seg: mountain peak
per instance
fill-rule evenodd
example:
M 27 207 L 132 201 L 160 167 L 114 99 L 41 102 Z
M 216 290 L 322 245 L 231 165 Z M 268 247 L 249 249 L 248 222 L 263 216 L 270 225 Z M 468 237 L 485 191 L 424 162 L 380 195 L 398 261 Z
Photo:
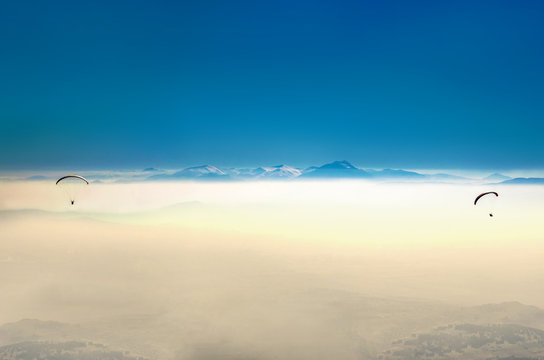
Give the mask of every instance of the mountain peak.
M 214 166 L 206 164 L 207 165 L 202 165 L 193 167 L 189 167 L 175 173 L 171 175 L 167 175 L 166 178 L 202 178 L 206 179 L 217 178 L 227 178 L 228 176 L 226 173 Z
M 290 178 L 297 177 L 302 174 L 300 170 L 287 165 L 279 165 L 268 167 L 259 167 L 252 172 L 259 177 L 267 177 L 286 178 Z
M 498 173 L 494 173 L 484 178 L 484 180 L 490 180 L 503 181 L 512 179 L 511 177 Z
M 343 161 L 336 161 L 321 166 L 320 169 L 347 169 L 360 170 L 357 168 L 349 162 L 345 160 L 341 160 Z
M 208 173 L 213 173 L 219 175 L 225 175 L 225 173 L 221 170 L 216 167 L 215 166 L 206 164 L 207 165 L 202 165 L 183 169 L 182 172 L 195 172 L 203 174 Z
M 350 178 L 371 177 L 371 174 L 363 170 L 356 167 L 347 161 L 343 160 L 341 161 L 335 161 L 331 163 L 326 164 L 308 171 L 309 169 L 302 174 L 302 177 L 325 178 Z

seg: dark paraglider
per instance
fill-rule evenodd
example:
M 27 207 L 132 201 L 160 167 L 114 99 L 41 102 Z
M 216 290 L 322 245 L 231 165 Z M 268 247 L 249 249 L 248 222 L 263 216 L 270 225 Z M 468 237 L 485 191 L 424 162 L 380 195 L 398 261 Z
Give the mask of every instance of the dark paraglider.
M 485 192 L 480 194 L 476 197 L 474 201 L 474 205 L 477 205 L 481 199 L 485 199 L 491 201 L 491 200 L 496 198 L 499 196 L 497 192 L 490 191 L 492 192 Z M 489 212 L 489 217 L 493 217 L 494 216 L 492 212 Z M 489 203 L 486 205 L 490 207 L 488 210 L 491 210 L 491 207 Z
M 485 192 L 480 194 L 475 198 L 474 203 L 475 206 L 479 200 L 483 197 L 487 195 L 493 194 L 497 197 L 499 196 L 497 192 Z

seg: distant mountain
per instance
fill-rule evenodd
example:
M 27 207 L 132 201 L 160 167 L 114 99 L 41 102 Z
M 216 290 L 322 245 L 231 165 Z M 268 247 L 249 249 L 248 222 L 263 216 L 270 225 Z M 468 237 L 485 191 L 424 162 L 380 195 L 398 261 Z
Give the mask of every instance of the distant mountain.
M 302 173 L 302 171 L 298 169 L 285 165 L 276 165 L 278 166 L 266 167 L 260 167 L 255 169 L 254 173 L 257 177 L 264 178 L 291 178 L 300 176 Z
M 299 177 L 310 178 L 369 178 L 373 176 L 366 171 L 363 170 L 356 167 L 347 161 L 337 161 L 330 163 L 324 165 L 303 173 Z
M 241 179 L 246 178 L 250 178 L 254 176 L 253 171 L 255 170 L 251 168 L 230 168 L 222 170 L 225 174 L 233 178 L 237 178 Z
M 228 174 L 214 166 L 210 165 L 203 165 L 199 166 L 186 168 L 173 174 L 165 174 L 155 175 L 148 178 L 150 180 L 166 180 L 187 179 L 210 180 L 224 180 L 229 178 Z
M 274 178 L 281 179 L 294 178 L 300 176 L 302 172 L 302 170 L 286 165 L 278 165 L 276 166 L 272 166 L 253 168 L 232 168 L 225 170 L 225 173 L 234 179 L 261 179 L 266 178 L 270 179 Z
M 414 180 L 426 180 L 442 182 L 453 181 L 457 181 L 470 180 L 464 177 L 448 174 L 443 173 L 431 174 L 424 174 L 413 171 L 409 171 L 400 169 L 386 169 L 380 170 L 368 169 L 366 170 L 374 179 L 389 179 L 400 180 L 404 179 L 413 181 Z
M 378 178 L 389 178 L 396 179 L 403 178 L 418 179 L 422 179 L 426 178 L 426 175 L 415 172 L 403 170 L 391 169 L 385 169 L 381 170 L 367 170 L 373 177 Z
M 217 177 L 226 176 L 226 173 L 214 166 L 210 165 L 201 165 L 203 166 L 190 167 L 182 170 L 172 175 L 173 177 L 182 178 L 210 177 Z
M 311 166 L 303 170 L 288 165 L 264 166 L 253 168 L 236 168 L 220 169 L 211 165 L 205 165 L 193 167 L 189 167 L 174 173 L 164 173 L 154 168 L 147 168 L 142 171 L 148 175 L 147 180 L 220 180 L 284 179 L 299 178 L 303 179 L 322 178 L 358 178 L 375 180 L 447 182 L 478 181 L 478 180 L 445 173 L 427 174 L 400 169 L 360 169 L 344 159 L 343 161 L 336 161 L 319 166 Z M 511 179 L 501 174 L 495 173 L 482 180 L 490 181 L 519 180 Z M 536 178 L 518 181 L 528 183 L 541 183 Z
M 351 178 L 355 177 L 360 178 L 366 178 L 380 180 L 401 180 L 403 179 L 412 181 L 425 180 L 438 181 L 442 182 L 447 181 L 456 181 L 471 180 L 464 177 L 442 173 L 434 174 L 422 174 L 414 171 L 410 171 L 399 169 L 384 169 L 380 170 L 370 169 L 360 169 L 346 161 L 337 161 L 318 167 L 310 167 L 304 170 L 301 177 L 306 178 Z
M 511 177 L 498 173 L 494 173 L 484 178 L 484 180 L 493 181 L 503 181 L 512 179 Z
M 544 185 L 544 178 L 513 178 L 515 179 L 506 180 L 501 182 L 501 184 L 517 184 L 538 185 Z
M 470 180 L 470 179 L 465 177 L 454 175 L 443 173 L 439 173 L 435 174 L 431 174 L 427 177 L 432 180 L 445 181 L 449 181 L 453 180 L 455 181 Z

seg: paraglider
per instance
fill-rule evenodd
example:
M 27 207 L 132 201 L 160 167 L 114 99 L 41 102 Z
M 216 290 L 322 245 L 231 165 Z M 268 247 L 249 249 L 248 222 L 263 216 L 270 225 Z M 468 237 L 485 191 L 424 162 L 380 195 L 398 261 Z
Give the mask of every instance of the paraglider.
M 478 203 L 482 198 L 492 200 L 490 199 L 495 199 L 499 196 L 497 192 L 490 191 L 492 192 L 485 192 L 480 194 L 476 197 L 474 201 L 474 205 L 477 205 Z M 489 216 L 492 217 L 493 217 L 493 213 L 491 212 L 489 212 Z
M 71 205 L 74 205 L 76 199 L 76 195 L 77 195 L 82 186 L 89 184 L 88 180 L 81 176 L 77 175 L 67 175 L 60 178 L 56 181 L 56 185 L 62 187 L 68 196 L 70 201 Z

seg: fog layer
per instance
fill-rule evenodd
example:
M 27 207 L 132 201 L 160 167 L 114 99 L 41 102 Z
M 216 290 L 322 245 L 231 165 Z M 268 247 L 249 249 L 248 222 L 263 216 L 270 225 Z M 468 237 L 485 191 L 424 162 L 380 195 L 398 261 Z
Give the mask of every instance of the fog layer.
M 352 181 L 323 181 L 319 182 L 90 184 L 71 207 L 55 186 L 45 182 L 1 183 L 0 193 L 0 324 L 29 318 L 84 325 L 97 329 L 94 337 L 129 346 L 147 356 L 162 358 L 239 358 L 270 358 L 275 356 L 300 359 L 355 358 L 366 352 L 372 353 L 384 343 L 416 328 L 424 329 L 434 309 L 513 301 L 544 307 L 544 295 L 538 287 L 544 275 L 541 220 L 544 188 L 507 186 L 491 189 L 500 192 L 493 218 L 471 202 L 486 186 L 415 184 L 381 184 Z M 116 341 L 110 332 L 125 339 Z

